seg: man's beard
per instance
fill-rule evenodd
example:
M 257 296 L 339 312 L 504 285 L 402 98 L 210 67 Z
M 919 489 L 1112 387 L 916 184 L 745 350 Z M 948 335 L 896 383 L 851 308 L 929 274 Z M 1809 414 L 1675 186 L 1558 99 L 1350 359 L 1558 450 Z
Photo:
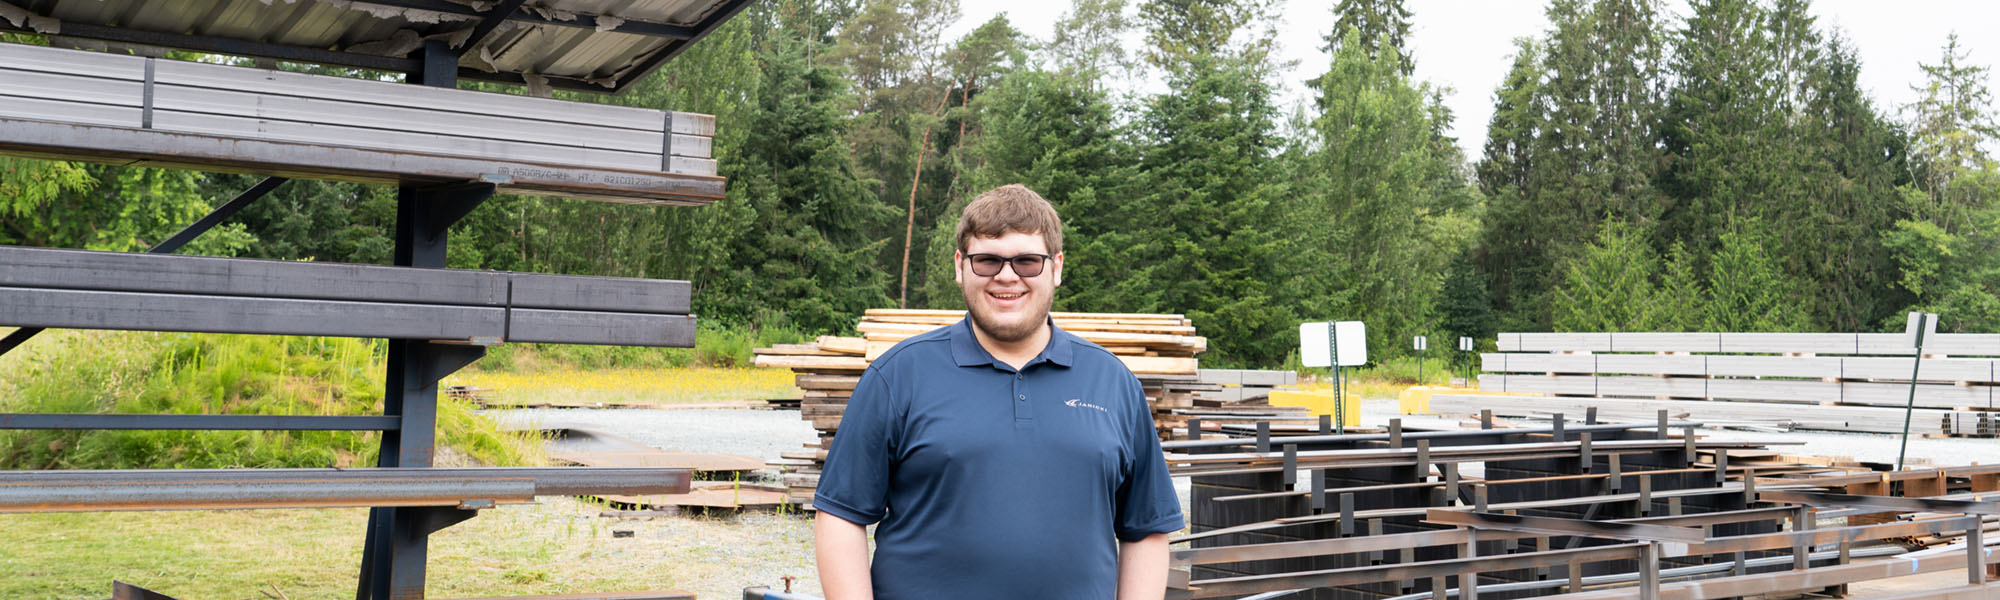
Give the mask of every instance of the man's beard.
M 1042 298 L 1035 302 L 1023 316 L 1027 317 L 1016 323 L 1010 324 L 1001 324 L 990 314 L 980 308 L 985 300 L 985 290 L 976 288 L 964 290 L 963 294 L 975 327 L 996 341 L 1011 343 L 1027 339 L 1046 323 L 1053 298 Z

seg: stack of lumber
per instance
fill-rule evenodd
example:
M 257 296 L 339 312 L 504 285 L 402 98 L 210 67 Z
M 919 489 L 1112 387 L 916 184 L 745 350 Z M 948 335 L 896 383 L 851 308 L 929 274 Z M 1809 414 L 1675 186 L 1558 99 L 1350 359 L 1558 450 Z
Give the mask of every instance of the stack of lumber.
M 820 433 L 820 440 L 799 451 L 783 453 L 779 462 L 794 501 L 809 504 L 817 482 L 818 470 L 837 430 L 848 399 L 863 372 L 873 360 L 904 339 L 961 321 L 964 311 L 905 309 L 873 309 L 866 311 L 857 328 L 859 336 L 823 336 L 811 343 L 778 345 L 755 349 L 757 366 L 790 368 L 797 374 L 796 385 L 805 392 L 797 401 L 803 418 Z M 1206 350 L 1206 338 L 1195 335 L 1195 327 L 1181 314 L 1052 313 L 1051 314 L 1056 326 L 1111 351 L 1138 377 L 1155 412 L 1156 425 L 1164 432 L 1183 424 L 1186 417 L 1175 410 L 1195 407 L 1195 392 L 1221 389 L 1221 385 L 1199 382 L 1196 354 Z
M 1467 397 L 1433 396 L 1433 409 L 1486 408 L 1503 415 L 1536 416 L 1536 412 L 1569 412 L 1588 403 L 1609 419 L 1628 413 L 1643 418 L 1662 407 L 1713 424 L 1783 429 L 1816 429 L 1861 432 L 1900 432 L 1906 405 L 1914 404 L 1913 434 L 1991 437 L 2000 413 L 2000 357 L 2000 334 L 1940 334 L 1927 338 L 1920 367 L 1908 337 L 1901 334 L 1737 333 L 1502 333 L 1496 353 L 1482 354 L 1481 391 L 1507 395 Z

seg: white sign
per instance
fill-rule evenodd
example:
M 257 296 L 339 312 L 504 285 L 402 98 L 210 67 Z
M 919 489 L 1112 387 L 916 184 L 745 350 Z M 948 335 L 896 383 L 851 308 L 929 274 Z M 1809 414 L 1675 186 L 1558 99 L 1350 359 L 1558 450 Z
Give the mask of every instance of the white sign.
M 1459 349 L 1462 351 L 1472 351 L 1474 348 L 1474 342 L 1472 337 L 1461 337 L 1459 340 Z
M 1937 326 L 1937 315 L 1932 313 L 1912 312 L 1908 314 L 1905 334 L 1906 336 L 1905 343 L 1915 347 L 1922 340 L 1930 340 L 1935 337 Z
M 1329 322 L 1309 322 L 1300 324 L 1301 361 L 1304 367 L 1329 367 L 1333 361 L 1329 359 L 1335 354 L 1331 346 L 1328 333 Z M 1334 328 L 1338 349 L 1338 365 L 1343 366 L 1359 366 L 1367 363 L 1367 352 L 1364 322 L 1338 322 Z
M 1418 351 L 1422 351 L 1427 350 L 1427 336 L 1415 336 L 1413 339 L 1413 348 Z

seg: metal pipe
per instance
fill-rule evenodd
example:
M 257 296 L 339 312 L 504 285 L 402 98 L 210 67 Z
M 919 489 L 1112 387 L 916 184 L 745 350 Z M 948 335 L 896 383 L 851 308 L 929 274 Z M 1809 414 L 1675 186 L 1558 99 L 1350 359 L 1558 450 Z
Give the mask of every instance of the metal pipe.
M 1557 580 L 1516 582 L 1477 586 L 1480 593 L 1516 592 L 1558 588 L 1566 587 L 1570 582 L 1566 580 Z M 1683 578 L 1728 571 L 1735 567 L 1734 562 L 1661 569 L 1658 574 L 1662 580 Z M 1626 573 L 1582 577 L 1583 586 L 1596 586 L 1637 582 L 1640 578 L 1640 573 Z M 1893 556 L 1907 551 L 1899 546 L 1881 546 L 1872 548 L 1853 550 L 1850 556 L 1858 558 Z M 1790 555 L 1745 560 L 1746 565 L 1752 568 L 1790 564 L 1793 560 Z M 1391 597 L 1385 600 L 1423 600 L 1432 596 L 1430 592 Z M 1838 550 L 1811 554 L 1812 560 L 1825 560 L 1838 557 Z M 1459 589 L 1453 588 L 1446 591 L 1446 597 L 1457 597 Z
M 1542 434 L 1553 433 L 1553 428 L 1522 428 L 1518 429 L 1430 431 L 1411 432 L 1406 430 L 1403 434 L 1404 440 L 1423 440 L 1491 437 L 1499 435 Z M 1304 445 L 1317 443 L 1387 441 L 1390 437 L 1385 434 L 1356 434 L 1321 436 L 1301 436 L 1285 437 L 1284 442 Z M 1225 438 L 1219 439 L 1170 441 L 1162 443 L 1163 449 L 1174 450 L 1197 448 L 1220 448 L 1253 445 L 1256 441 L 1242 438 Z M 1563 428 L 1567 432 L 1606 432 L 1653 428 L 1654 424 L 1602 424 L 1597 425 L 1574 426 Z M 1670 424 L 1675 428 L 1701 427 L 1703 423 L 1682 421 Z

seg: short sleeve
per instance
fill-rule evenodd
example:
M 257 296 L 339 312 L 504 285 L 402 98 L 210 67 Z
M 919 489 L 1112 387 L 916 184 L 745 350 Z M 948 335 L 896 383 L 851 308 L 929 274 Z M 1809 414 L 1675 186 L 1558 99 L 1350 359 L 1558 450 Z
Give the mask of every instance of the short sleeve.
M 1115 534 L 1123 542 L 1136 542 L 1152 534 L 1176 532 L 1185 527 L 1179 501 L 1168 470 L 1149 407 L 1137 382 L 1128 375 L 1129 396 L 1126 402 L 1126 446 L 1131 449 L 1126 479 L 1118 489 Z
M 861 525 L 877 523 L 887 515 L 887 500 L 900 424 L 894 401 L 881 368 L 870 368 L 864 372 L 848 402 L 822 471 L 812 503 L 815 509 Z

